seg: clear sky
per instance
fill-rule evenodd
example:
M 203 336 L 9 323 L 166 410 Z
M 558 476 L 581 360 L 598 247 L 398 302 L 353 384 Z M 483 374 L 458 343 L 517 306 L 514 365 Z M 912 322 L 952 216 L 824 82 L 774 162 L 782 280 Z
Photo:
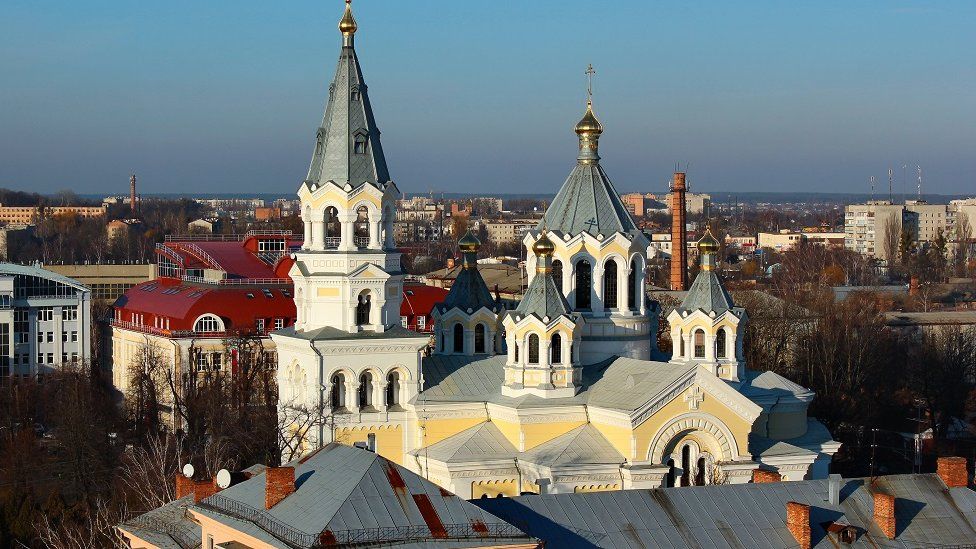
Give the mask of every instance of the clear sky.
M 900 181 L 902 164 L 921 165 L 929 192 L 976 194 L 976 2 L 969 0 L 612 1 L 552 0 L 356 0 L 357 46 L 392 175 L 405 193 L 433 190 L 464 192 L 556 192 L 575 161 L 577 141 L 571 129 L 583 112 L 586 63 L 595 65 L 595 109 L 606 129 L 600 146 L 604 166 L 619 190 L 663 190 L 676 163 L 689 167 L 689 179 L 695 190 L 868 192 L 870 174 L 887 190 L 886 169 L 892 165 Z M 341 0 L 205 0 L 128 1 L 4 0 L 0 3 L 0 186 L 42 192 L 123 193 L 131 170 L 139 174 L 141 192 L 259 192 L 291 194 L 304 176 L 339 50 Z

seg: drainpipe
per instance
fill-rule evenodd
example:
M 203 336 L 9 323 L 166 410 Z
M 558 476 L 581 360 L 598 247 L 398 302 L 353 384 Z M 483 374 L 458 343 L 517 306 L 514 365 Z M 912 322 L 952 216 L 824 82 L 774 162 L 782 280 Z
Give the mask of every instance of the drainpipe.
M 324 377 L 324 357 L 314 344 L 314 341 L 309 341 L 310 347 L 317 356 L 318 358 L 318 379 L 319 391 L 320 391 L 318 404 L 324 412 L 324 396 L 325 392 Z M 318 428 L 318 448 L 321 448 L 323 445 L 325 422 L 320 420 Z

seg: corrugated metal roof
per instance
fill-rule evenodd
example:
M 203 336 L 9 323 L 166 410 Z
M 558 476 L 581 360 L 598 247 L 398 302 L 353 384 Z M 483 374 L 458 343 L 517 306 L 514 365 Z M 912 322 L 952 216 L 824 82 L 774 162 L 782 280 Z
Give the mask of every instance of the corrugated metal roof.
M 497 516 L 524 526 L 528 533 L 555 547 L 613 547 L 793 548 L 798 545 L 786 526 L 786 502 L 793 501 L 811 505 L 812 547 L 835 548 L 841 543 L 826 532 L 825 526 L 834 521 L 851 524 L 859 530 L 854 547 L 900 547 L 973 546 L 976 542 L 976 493 L 966 488 L 948 489 L 935 474 L 878 477 L 872 486 L 870 479 L 849 479 L 842 481 L 840 505 L 830 505 L 827 499 L 827 480 L 694 487 L 551 495 L 535 495 L 510 498 L 474 500 L 475 504 Z M 895 496 L 898 534 L 895 540 L 887 540 L 873 520 L 873 492 L 879 490 Z
M 470 428 L 418 451 L 414 452 L 445 463 L 467 462 L 477 460 L 513 459 L 517 454 L 517 450 L 493 423 L 485 422 Z
M 547 466 L 579 465 L 620 464 L 626 460 L 601 433 L 591 424 L 587 423 L 547 442 L 541 444 L 522 454 L 520 460 Z
M 120 528 L 161 549 L 190 549 L 200 546 L 202 538 L 202 530 L 199 524 L 187 516 L 186 510 L 193 505 L 194 496 L 190 495 L 171 502 L 133 518 L 120 525 Z

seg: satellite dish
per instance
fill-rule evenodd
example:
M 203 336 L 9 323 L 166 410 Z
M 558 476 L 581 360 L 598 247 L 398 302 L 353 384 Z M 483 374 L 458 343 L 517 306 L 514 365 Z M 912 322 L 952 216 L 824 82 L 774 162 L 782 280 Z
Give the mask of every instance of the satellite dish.
M 188 478 L 192 478 L 195 472 L 193 465 L 188 463 L 183 466 L 182 471 L 183 475 Z
M 231 486 L 232 478 L 230 471 L 226 469 L 221 469 L 216 476 L 216 482 L 217 486 L 221 489 L 225 489 Z

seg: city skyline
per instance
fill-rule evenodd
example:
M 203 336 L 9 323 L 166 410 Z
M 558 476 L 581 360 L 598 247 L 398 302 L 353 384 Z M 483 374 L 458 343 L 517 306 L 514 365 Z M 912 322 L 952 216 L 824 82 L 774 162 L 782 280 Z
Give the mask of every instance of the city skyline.
M 924 169 L 924 193 L 955 194 L 968 192 L 976 179 L 976 162 L 968 152 L 976 138 L 976 99 L 970 94 L 976 75 L 966 54 L 976 43 L 968 34 L 976 9 L 967 3 L 877 2 L 800 6 L 759 3 L 733 7 L 711 2 L 681 7 L 623 1 L 607 7 L 592 2 L 458 5 L 432 1 L 408 4 L 359 0 L 357 45 L 394 180 L 404 192 L 556 192 L 575 158 L 574 124 L 584 110 L 586 64 L 596 66 L 594 109 L 606 128 L 600 154 L 618 190 L 661 190 L 678 163 L 702 191 L 775 191 L 870 192 L 869 176 L 875 176 L 878 195 L 887 194 L 887 167 L 894 168 L 895 194 L 914 194 L 916 164 Z M 335 5 L 302 1 L 284 6 L 226 2 L 120 7 L 109 2 L 68 5 L 42 13 L 24 1 L 7 4 L 0 28 L 0 70 L 14 83 L 1 91 L 5 122 L 0 139 L 0 187 L 49 193 L 68 188 L 84 194 L 118 192 L 134 170 L 145 193 L 184 192 L 292 194 L 303 177 L 339 47 Z

